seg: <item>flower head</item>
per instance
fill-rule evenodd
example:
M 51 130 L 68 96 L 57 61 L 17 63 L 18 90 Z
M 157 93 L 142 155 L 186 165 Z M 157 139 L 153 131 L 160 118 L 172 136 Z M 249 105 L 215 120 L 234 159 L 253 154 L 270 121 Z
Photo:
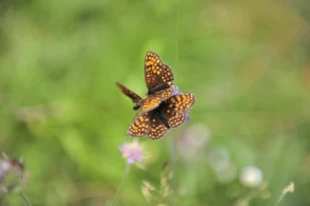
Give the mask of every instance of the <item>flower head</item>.
M 123 158 L 126 159 L 128 164 L 132 164 L 136 162 L 140 162 L 143 161 L 144 157 L 143 154 L 143 150 L 144 150 L 142 146 L 140 145 L 139 145 L 138 141 L 134 141 L 131 143 L 125 143 L 119 148 L 122 153 Z
M 172 87 L 173 89 L 172 96 L 178 95 L 183 93 L 179 90 L 179 88 L 178 87 L 173 85 Z
M 185 122 L 189 122 L 190 121 L 190 117 L 187 115 L 186 114 L 185 121 Z
M 7 173 L 8 173 L 11 167 L 11 165 L 8 161 L 4 160 L 1 160 L 0 165 L 0 181 L 2 181 Z
M 2 153 L 4 159 L 0 159 L 0 187 L 1 189 L 0 194 L 0 198 L 6 193 L 13 191 L 20 190 L 22 190 L 27 179 L 29 175 L 29 174 L 25 169 L 23 164 L 20 160 L 16 159 L 11 159 L 4 153 Z
M 253 166 L 248 166 L 250 167 L 245 167 L 242 171 L 241 175 L 240 176 L 240 180 L 242 184 L 243 185 L 247 187 L 254 188 L 259 186 L 260 185 L 261 185 L 263 179 L 263 175 L 262 171 L 258 168 Z

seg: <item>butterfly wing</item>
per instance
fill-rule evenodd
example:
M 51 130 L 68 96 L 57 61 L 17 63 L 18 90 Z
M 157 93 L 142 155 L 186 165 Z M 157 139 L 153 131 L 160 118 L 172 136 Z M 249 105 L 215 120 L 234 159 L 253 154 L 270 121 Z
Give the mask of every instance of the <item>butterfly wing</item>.
M 142 104 L 142 110 L 145 112 L 150 111 L 158 107 L 162 101 L 166 100 L 167 99 L 171 96 L 173 92 L 173 88 L 171 87 L 169 88 L 156 93 L 148 95 L 145 99 Z
M 140 114 L 138 113 L 133 121 L 127 131 L 127 133 L 129 136 L 140 137 L 146 136 L 149 133 L 150 129 L 150 115 L 148 112 L 144 112 L 146 113 Z
M 117 85 L 125 95 L 129 97 L 134 103 L 137 103 L 141 101 L 142 99 L 141 97 L 129 89 L 123 85 L 117 82 L 116 83 Z
M 160 117 L 158 115 L 155 111 L 153 111 L 150 120 L 150 130 L 148 136 L 153 140 L 157 140 L 164 136 L 167 133 L 168 129 L 164 124 Z
M 155 53 L 151 51 L 148 51 L 145 58 L 144 68 L 145 74 L 145 79 L 146 85 L 148 89 L 148 94 L 154 93 L 166 88 L 170 87 L 173 83 L 174 79 L 172 71 L 170 67 L 162 62 L 161 58 Z
M 188 111 L 191 109 L 195 102 L 195 95 L 191 93 L 184 93 L 186 94 L 181 94 L 173 96 L 168 99 L 161 104 L 157 109 L 137 115 L 127 131 L 127 135 L 138 137 L 142 137 L 147 135 L 153 140 L 157 140 L 164 136 L 168 132 L 169 128 L 175 128 L 183 124 Z M 165 126 L 164 120 L 169 127 Z
M 172 96 L 161 104 L 159 108 L 163 115 L 165 117 L 170 128 L 174 128 L 179 126 L 183 124 L 185 120 L 187 113 L 193 106 L 195 102 L 195 95 L 191 93 L 183 93 L 185 94 L 181 94 L 173 96 Z

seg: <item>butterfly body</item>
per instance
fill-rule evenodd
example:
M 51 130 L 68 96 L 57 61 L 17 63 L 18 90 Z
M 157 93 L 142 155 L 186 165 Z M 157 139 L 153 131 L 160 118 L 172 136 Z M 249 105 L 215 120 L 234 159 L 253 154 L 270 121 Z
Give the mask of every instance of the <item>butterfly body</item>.
M 161 108 L 156 108 L 154 112 L 154 115 L 157 115 L 158 117 L 162 122 L 165 126 L 166 128 L 170 129 L 170 127 L 166 117 L 165 117 L 163 112 L 162 112 Z

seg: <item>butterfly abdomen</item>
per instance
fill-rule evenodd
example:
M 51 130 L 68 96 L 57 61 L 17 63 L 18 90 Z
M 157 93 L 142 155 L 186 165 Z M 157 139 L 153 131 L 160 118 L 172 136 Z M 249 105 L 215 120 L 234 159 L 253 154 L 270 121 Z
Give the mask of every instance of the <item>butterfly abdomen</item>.
M 142 105 L 141 102 L 137 102 L 134 106 L 133 108 L 134 110 L 138 110 Z
M 170 129 L 170 127 L 168 122 L 161 109 L 159 108 L 158 107 L 155 111 L 155 116 L 156 114 L 159 118 L 168 129 Z

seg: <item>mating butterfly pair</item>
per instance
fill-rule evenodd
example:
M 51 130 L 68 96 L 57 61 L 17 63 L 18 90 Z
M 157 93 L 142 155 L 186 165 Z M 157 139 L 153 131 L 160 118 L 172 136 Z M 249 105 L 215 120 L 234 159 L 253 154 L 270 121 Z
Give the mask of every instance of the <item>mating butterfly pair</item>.
M 186 118 L 187 113 L 192 107 L 195 102 L 195 95 L 191 93 L 180 93 L 174 94 L 176 89 L 173 84 L 174 79 L 172 71 L 170 67 L 162 62 L 161 58 L 155 53 L 151 51 L 147 52 L 144 64 L 145 78 L 146 85 L 148 89 L 147 95 L 145 99 L 144 99 L 118 82 L 117 84 L 123 93 L 132 99 L 135 104 L 133 109 L 136 110 L 141 109 L 143 114 L 138 113 L 128 129 L 127 134 L 131 136 L 142 137 L 147 135 L 152 139 L 159 139 L 166 134 L 169 129 L 177 127 L 183 124 Z

